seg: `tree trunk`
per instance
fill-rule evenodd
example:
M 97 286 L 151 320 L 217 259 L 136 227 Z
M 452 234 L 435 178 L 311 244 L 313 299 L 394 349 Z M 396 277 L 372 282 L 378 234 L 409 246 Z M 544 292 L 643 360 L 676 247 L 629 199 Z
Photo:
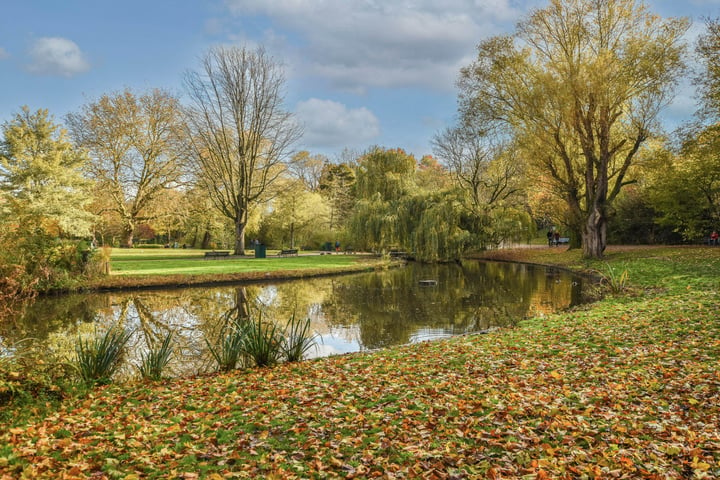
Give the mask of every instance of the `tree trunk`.
M 245 234 L 246 222 L 242 221 L 235 221 L 235 238 L 234 255 L 245 255 Z
M 204 249 L 208 249 L 210 248 L 210 244 L 212 240 L 212 237 L 209 229 L 206 229 L 204 233 L 203 238 L 201 244 L 201 248 Z
M 290 248 L 292 249 L 296 248 L 294 246 L 294 222 L 291 222 L 290 227 Z
M 122 234 L 121 247 L 128 248 L 132 248 L 134 239 L 134 225 L 131 221 L 124 224 Z
M 583 233 L 583 256 L 586 258 L 595 258 L 599 259 L 603 257 L 603 254 L 606 247 L 607 219 L 599 209 L 594 209 L 587 219 Z

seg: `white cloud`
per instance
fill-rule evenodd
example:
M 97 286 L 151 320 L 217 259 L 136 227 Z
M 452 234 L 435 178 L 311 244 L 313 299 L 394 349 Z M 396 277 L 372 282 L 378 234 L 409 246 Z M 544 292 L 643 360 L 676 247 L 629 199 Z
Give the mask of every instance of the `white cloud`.
M 335 101 L 312 98 L 297 104 L 296 115 L 304 126 L 305 131 L 302 142 L 309 147 L 338 147 L 362 145 L 375 138 L 380 134 L 379 121 L 372 112 L 365 108 L 349 109 L 344 105 Z
M 371 87 L 419 86 L 449 91 L 453 89 L 460 66 L 467 65 L 474 56 L 476 44 L 484 37 L 499 33 L 518 19 L 522 11 L 511 0 L 423 0 L 382 2 L 376 1 L 299 0 L 226 0 L 229 11 L 241 21 L 261 17 L 268 19 L 270 29 L 279 29 L 294 36 L 287 43 L 294 45 L 292 54 L 285 55 L 289 62 L 296 64 L 295 69 L 307 75 L 326 78 L 333 87 L 356 92 Z
M 10 57 L 10 54 L 2 47 L 0 47 L 0 60 L 6 59 Z
M 27 65 L 27 69 L 32 73 L 43 75 L 52 75 L 69 77 L 87 71 L 90 67 L 78 45 L 71 40 L 59 37 L 44 37 L 36 40 L 28 51 L 31 58 L 31 63 Z

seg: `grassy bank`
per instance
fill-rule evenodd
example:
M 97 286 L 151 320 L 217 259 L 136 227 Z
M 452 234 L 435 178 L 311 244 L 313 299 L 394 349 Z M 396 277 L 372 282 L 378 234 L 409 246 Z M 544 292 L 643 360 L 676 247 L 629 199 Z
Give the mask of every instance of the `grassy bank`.
M 529 478 L 720 478 L 720 322 L 720 248 L 640 248 L 609 250 L 607 262 L 585 263 L 577 253 L 554 248 L 499 252 L 503 258 L 627 273 L 630 288 L 595 304 L 557 315 L 531 319 L 514 329 L 378 351 L 170 382 L 106 387 L 67 404 L 51 416 L 26 424 L 8 426 L 0 432 L 0 478 L 140 478 Z
M 360 271 L 382 266 L 384 261 L 375 257 L 362 255 L 329 255 L 305 254 L 289 257 L 278 256 L 275 251 L 269 251 L 266 258 L 255 258 L 251 256 L 239 257 L 234 256 L 205 259 L 203 250 L 181 249 L 113 249 L 110 259 L 110 275 L 93 280 L 89 286 L 98 289 L 182 285 L 190 285 L 251 280 L 266 280 L 282 278 L 300 278 L 327 274 Z

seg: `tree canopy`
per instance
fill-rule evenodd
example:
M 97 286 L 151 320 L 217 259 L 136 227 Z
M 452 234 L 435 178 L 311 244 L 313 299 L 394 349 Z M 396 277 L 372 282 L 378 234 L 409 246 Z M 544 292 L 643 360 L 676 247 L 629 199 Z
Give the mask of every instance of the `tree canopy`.
M 645 5 L 634 0 L 551 0 L 549 7 L 535 11 L 520 23 L 512 35 L 493 37 L 479 44 L 477 60 L 461 71 L 461 114 L 469 124 L 485 123 L 519 139 L 532 154 L 528 156 L 551 180 L 554 191 L 566 201 L 573 226 L 581 237 L 585 257 L 601 257 L 606 245 L 608 209 L 627 181 L 626 174 L 638 151 L 653 132 L 659 111 L 669 100 L 683 67 L 682 57 L 685 47 L 682 38 L 689 25 L 686 19 L 663 19 L 649 12 Z
M 47 110 L 39 110 L 34 113 L 24 106 L 13 120 L 2 125 L 3 139 L 0 143 L 0 188 L 14 201 L 12 215 L 17 222 L 20 217 L 36 219 L 39 225 L 56 235 L 65 234 L 85 237 L 90 234 L 94 217 L 84 209 L 89 201 L 87 180 L 82 175 L 87 162 L 87 156 L 70 142 L 65 130 L 55 123 Z
M 68 115 L 67 119 L 75 141 L 89 152 L 91 159 L 89 171 L 102 190 L 112 201 L 110 207 L 121 219 L 123 227 L 123 246 L 132 248 L 134 231 L 139 222 L 150 220 L 154 217 L 151 207 L 152 203 L 159 200 L 167 189 L 178 186 L 183 175 L 182 152 L 180 148 L 181 128 L 179 105 L 177 99 L 166 92 L 157 89 L 145 94 L 136 94 L 129 90 L 110 95 L 103 95 L 99 100 L 84 105 L 80 112 Z

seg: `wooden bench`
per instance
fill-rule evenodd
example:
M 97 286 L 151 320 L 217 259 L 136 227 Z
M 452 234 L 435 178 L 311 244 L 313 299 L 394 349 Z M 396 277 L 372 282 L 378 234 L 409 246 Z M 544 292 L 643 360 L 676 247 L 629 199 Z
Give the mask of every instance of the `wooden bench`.
M 298 254 L 298 249 L 283 249 L 277 254 L 280 256 L 297 256 Z
M 230 253 L 229 251 L 209 251 L 204 253 L 204 258 L 206 259 L 211 258 L 228 257 Z

